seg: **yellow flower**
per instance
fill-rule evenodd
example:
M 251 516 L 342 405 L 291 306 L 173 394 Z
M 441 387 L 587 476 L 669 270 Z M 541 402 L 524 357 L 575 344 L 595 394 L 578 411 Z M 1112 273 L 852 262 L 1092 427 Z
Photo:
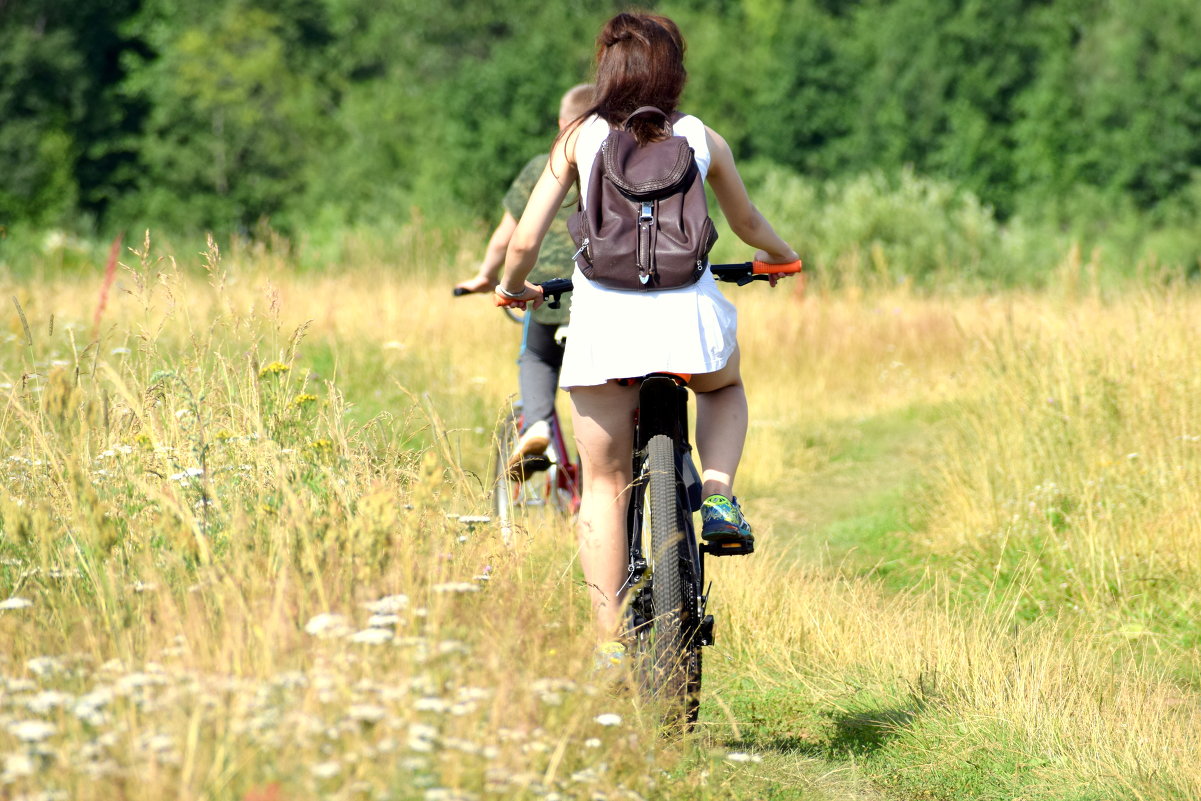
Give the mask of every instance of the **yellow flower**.
M 273 361 L 260 369 L 259 376 L 261 378 L 271 375 L 277 375 L 287 371 L 291 368 L 288 365 L 278 361 Z
M 305 446 L 305 448 L 316 453 L 324 453 L 331 452 L 333 448 L 333 442 L 327 438 L 323 438 L 312 441 Z
M 318 400 L 317 396 L 313 394 L 305 393 L 296 396 L 292 401 L 292 405 L 298 408 L 300 408 L 313 403 Z

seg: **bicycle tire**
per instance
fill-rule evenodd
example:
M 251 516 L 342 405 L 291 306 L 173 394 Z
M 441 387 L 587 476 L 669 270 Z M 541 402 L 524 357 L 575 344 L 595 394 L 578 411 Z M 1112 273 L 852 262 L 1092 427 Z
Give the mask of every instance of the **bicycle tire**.
M 649 665 L 653 682 L 652 693 L 663 706 L 664 723 L 691 725 L 697 719 L 701 674 L 700 646 L 696 636 L 697 579 L 694 575 L 685 506 L 676 467 L 674 442 L 667 434 L 653 436 L 647 446 L 647 464 L 644 526 L 650 525 L 650 536 L 643 538 L 650 560 L 653 615 L 649 633 Z
M 518 435 L 519 416 L 514 413 L 505 417 L 498 426 L 493 457 L 493 504 L 501 530 L 502 538 L 507 545 L 511 545 L 512 538 L 514 510 L 520 488 L 519 483 L 511 477 L 507 468 L 509 456 L 514 450 Z

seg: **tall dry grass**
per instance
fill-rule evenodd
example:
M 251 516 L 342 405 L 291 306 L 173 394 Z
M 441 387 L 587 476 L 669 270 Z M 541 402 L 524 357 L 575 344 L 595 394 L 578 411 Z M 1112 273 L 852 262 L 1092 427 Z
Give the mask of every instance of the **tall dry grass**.
M 713 566 L 719 635 L 702 733 L 682 743 L 659 737 L 641 706 L 592 674 L 587 612 L 568 521 L 530 516 L 511 550 L 491 524 L 458 520 L 485 511 L 490 430 L 515 385 L 516 328 L 478 298 L 450 300 L 450 283 L 412 261 L 365 264 L 338 274 L 296 276 L 272 253 L 203 254 L 177 264 L 143 243 L 127 254 L 92 342 L 99 279 L 13 284 L 0 360 L 7 398 L 0 416 L 0 592 L 2 793 L 60 792 L 71 798 L 584 798 L 739 798 L 742 764 L 725 759 L 737 736 L 739 679 L 788 688 L 833 729 L 811 733 L 832 754 L 841 728 L 872 724 L 884 741 L 876 756 L 910 796 L 932 770 L 971 772 L 971 762 L 1026 770 L 1033 797 L 1195 797 L 1196 696 L 1140 661 L 1114 659 L 1114 635 L 1103 614 L 1025 618 L 1013 612 L 1047 587 L 1026 574 L 1007 584 L 989 574 L 983 591 L 947 570 L 927 589 L 894 596 L 832 564 L 795 564 L 781 556 L 798 530 L 782 517 L 791 485 L 831 462 L 848 423 L 917 406 L 953 408 L 958 434 L 942 449 L 930 502 L 931 525 L 911 542 L 916 564 L 924 549 L 966 568 L 988 562 L 1004 503 L 1052 477 L 1074 493 L 1054 570 L 1131 580 L 1127 544 L 1143 534 L 1088 522 L 1084 500 L 1111 499 L 1110 518 L 1134 526 L 1152 508 L 1165 529 L 1186 504 L 1189 442 L 1164 438 L 1192 415 L 1187 353 L 1195 298 L 1168 292 L 1101 301 L 1071 295 L 951 299 L 852 288 L 802 297 L 757 286 L 735 291 L 754 421 L 739 484 L 758 520 L 761 554 Z M 1157 567 L 1187 580 L 1189 531 L 1183 523 L 1156 545 Z M 1111 479 L 1087 496 L 1088 467 L 1103 454 L 1122 456 Z M 793 764 L 776 777 L 821 789 L 824 764 L 800 775 Z M 1054 542 L 1041 510 L 1024 517 L 1033 541 Z M 1097 389 L 1108 387 L 1129 426 L 1113 426 Z M 1073 409 L 1067 419 L 1033 409 L 1044 394 Z

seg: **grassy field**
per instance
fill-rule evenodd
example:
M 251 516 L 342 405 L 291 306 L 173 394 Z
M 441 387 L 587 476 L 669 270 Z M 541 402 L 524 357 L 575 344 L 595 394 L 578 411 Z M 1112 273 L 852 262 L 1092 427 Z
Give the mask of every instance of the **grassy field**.
M 753 424 L 738 487 L 761 543 L 754 557 L 718 562 L 713 572 L 718 644 L 708 651 L 701 727 L 685 740 L 661 737 L 636 699 L 593 676 L 586 603 L 568 520 L 533 514 L 508 548 L 493 525 L 458 519 L 487 512 L 490 432 L 515 388 L 517 328 L 480 298 L 450 299 L 451 268 L 433 273 L 446 243 L 414 241 L 395 263 L 364 256 L 338 272 L 298 275 L 270 251 L 159 257 L 148 242 L 124 253 L 114 275 L 8 279 L 0 358 L 0 735 L 0 798 L 289 800 L 338 799 L 1160 799 L 1201 798 L 1201 666 L 1197 654 L 1201 529 L 1201 377 L 1192 361 L 1201 333 L 1201 294 L 1173 286 L 1103 296 L 1071 268 L 1045 293 L 930 298 L 895 289 L 735 288 Z

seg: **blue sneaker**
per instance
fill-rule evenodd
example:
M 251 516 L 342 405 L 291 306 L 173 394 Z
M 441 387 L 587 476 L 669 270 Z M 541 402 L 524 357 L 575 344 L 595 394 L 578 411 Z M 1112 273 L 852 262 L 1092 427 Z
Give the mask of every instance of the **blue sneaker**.
M 751 527 L 745 518 L 736 500 L 719 494 L 714 494 L 706 498 L 701 507 L 702 530 L 701 535 L 704 542 L 709 546 L 708 551 L 716 555 L 734 555 L 751 553 L 754 549 L 754 539 Z
M 597 646 L 594 653 L 594 671 L 601 672 L 621 668 L 626 664 L 627 656 L 627 649 L 625 644 L 619 641 L 608 641 Z

